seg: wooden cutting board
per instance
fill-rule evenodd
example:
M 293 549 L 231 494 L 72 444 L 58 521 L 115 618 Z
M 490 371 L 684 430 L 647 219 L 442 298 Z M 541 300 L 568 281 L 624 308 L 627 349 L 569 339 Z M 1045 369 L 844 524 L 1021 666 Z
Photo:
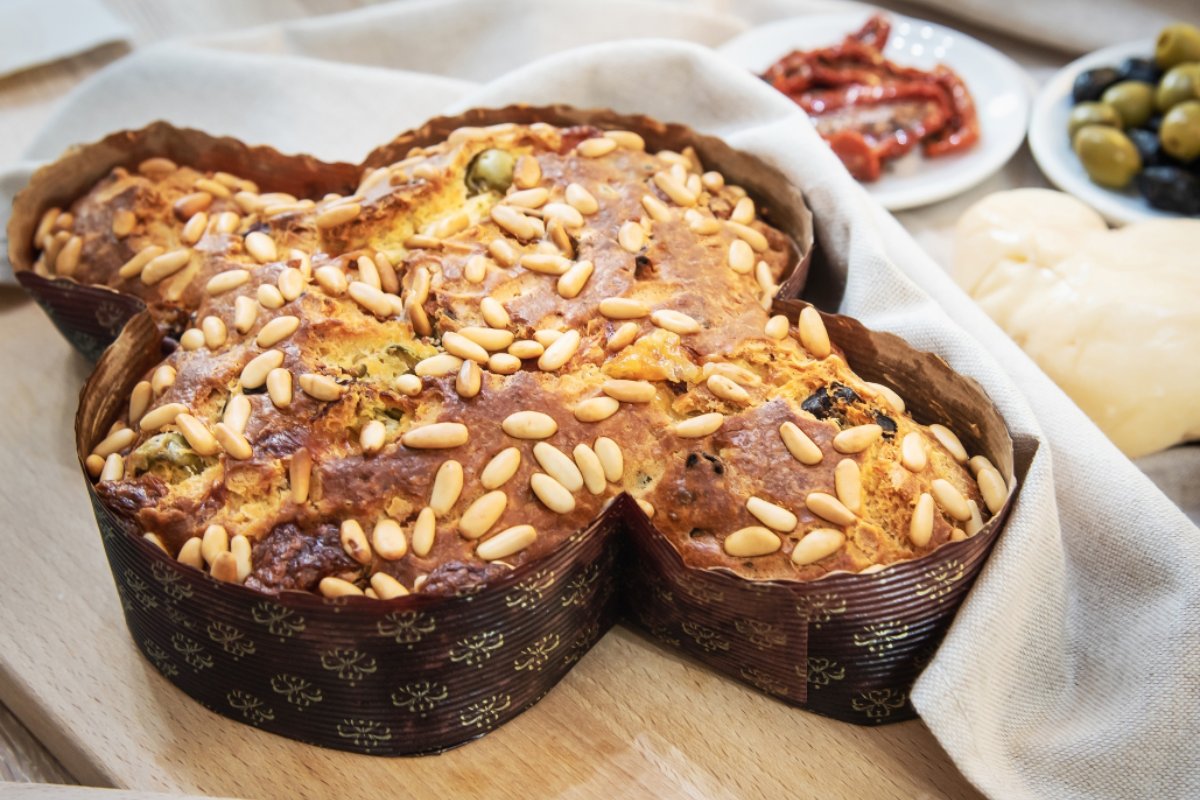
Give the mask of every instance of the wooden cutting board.
M 142 659 L 128 637 L 71 446 L 77 392 L 89 370 L 37 307 L 16 290 L 0 290 L 0 375 L 4 375 L 4 406 L 0 418 L 0 553 L 0 697 L 83 784 L 251 798 L 566 798 L 659 797 L 718 798 L 808 796 L 831 798 L 979 798 L 923 724 L 915 721 L 875 729 L 852 726 L 791 708 L 722 677 L 620 626 L 607 635 L 546 698 L 513 722 L 483 739 L 438 756 L 385 759 L 319 749 L 267 734 L 208 712 L 173 687 Z

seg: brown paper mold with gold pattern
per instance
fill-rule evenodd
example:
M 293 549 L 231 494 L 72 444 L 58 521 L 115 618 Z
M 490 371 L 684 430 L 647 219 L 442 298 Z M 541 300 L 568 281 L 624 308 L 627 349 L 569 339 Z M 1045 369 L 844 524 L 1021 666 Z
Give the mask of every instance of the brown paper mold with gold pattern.
M 118 132 L 92 144 L 76 146 L 55 161 L 39 169 L 16 198 L 8 227 L 9 258 L 18 280 L 50 316 L 56 326 L 77 350 L 93 361 L 114 340 L 122 325 L 152 298 L 151 311 L 170 335 L 179 335 L 188 321 L 188 310 L 193 306 L 201 275 L 180 302 L 164 303 L 150 288 L 117 279 L 85 283 L 56 272 L 47 261 L 56 260 L 73 233 L 83 238 L 84 249 L 117 254 L 118 265 L 138 255 L 112 229 L 97 229 L 70 213 L 74 203 L 114 169 L 136 170 L 145 160 L 163 158 L 203 172 L 238 176 L 266 192 L 284 193 L 301 202 L 334 193 L 348 196 L 369 171 L 402 159 L 411 148 L 437 144 L 458 128 L 511 122 L 521 124 L 537 122 L 563 126 L 593 126 L 605 130 L 631 130 L 643 136 L 650 147 L 681 151 L 692 146 L 706 163 L 719 164 L 731 180 L 739 181 L 759 203 L 760 213 L 792 238 L 797 248 L 796 262 L 783 281 L 781 296 L 797 296 L 803 287 L 815 244 L 812 217 L 801 195 L 776 169 L 715 139 L 680 125 L 660 122 L 649 117 L 558 105 L 542 107 L 516 105 L 498 109 L 475 109 L 450 117 L 438 117 L 374 150 L 361 165 L 324 162 L 307 155 L 285 155 L 268 146 L 249 146 L 235 139 L 156 122 L 140 130 Z

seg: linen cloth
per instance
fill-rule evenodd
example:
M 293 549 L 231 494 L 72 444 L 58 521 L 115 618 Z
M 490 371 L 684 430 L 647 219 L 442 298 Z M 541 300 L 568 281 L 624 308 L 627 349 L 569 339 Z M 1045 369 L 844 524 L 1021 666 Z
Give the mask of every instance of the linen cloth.
M 773 163 L 801 187 L 814 211 L 827 272 L 813 282 L 840 288 L 826 305 L 937 353 L 984 386 L 1008 422 L 1025 472 L 1021 493 L 1000 541 L 940 650 L 915 687 L 913 700 L 925 721 L 968 778 L 990 796 L 1008 798 L 1194 797 L 1200 795 L 1200 671 L 1200 531 L 1100 433 L 1067 397 L 975 306 L 897 223 L 852 180 L 792 103 L 702 45 L 717 43 L 745 29 L 747 22 L 709 9 L 660 4 L 539 0 L 427 2 L 422 0 L 142 51 L 113 65 L 77 89 L 30 150 L 30 160 L 54 158 L 67 145 L 159 119 L 331 159 L 359 161 L 372 147 L 435 114 L 520 101 L 611 108 L 689 124 Z M 805 3 L 803 9 L 828 9 L 827 3 Z
M 90 50 L 104 44 L 129 40 L 130 29 L 118 20 L 97 0 L 5 0 L 0 5 L 0 77 Z

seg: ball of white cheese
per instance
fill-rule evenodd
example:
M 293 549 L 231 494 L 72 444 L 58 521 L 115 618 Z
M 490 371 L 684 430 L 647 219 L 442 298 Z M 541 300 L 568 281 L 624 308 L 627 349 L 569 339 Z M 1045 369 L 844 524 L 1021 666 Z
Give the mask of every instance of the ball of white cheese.
M 1130 458 L 1144 455 L 1200 435 L 1200 220 L 1155 220 L 1109 230 L 1097 213 L 1068 195 L 1044 189 L 1023 189 L 992 194 L 965 211 L 956 230 L 954 277 L 979 304 L 1097 424 Z

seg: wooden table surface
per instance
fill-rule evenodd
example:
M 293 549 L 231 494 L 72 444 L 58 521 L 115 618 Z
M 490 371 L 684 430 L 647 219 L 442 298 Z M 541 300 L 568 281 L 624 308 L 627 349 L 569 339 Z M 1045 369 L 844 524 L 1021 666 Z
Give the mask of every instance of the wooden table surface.
M 0 604 L 0 647 L 19 649 L 0 676 L 0 795 L 13 798 L 86 797 L 115 800 L 152 797 L 140 792 L 90 792 L 35 784 L 81 784 L 164 791 L 294 798 L 296 790 L 279 776 L 303 777 L 307 796 L 380 796 L 401 785 L 408 796 L 464 796 L 506 775 L 518 781 L 507 788 L 512 796 L 602 797 L 649 793 L 693 797 L 778 796 L 816 792 L 828 797 L 978 798 L 919 720 L 878 729 L 859 728 L 793 710 L 710 672 L 620 627 L 606 637 L 548 697 L 513 723 L 479 742 L 433 759 L 387 760 L 333 753 L 282 740 L 217 717 L 187 700 L 148 666 L 130 645 L 82 488 L 60 497 L 53 489 L 80 483 L 70 444 L 75 395 L 89 368 L 20 292 L 0 289 L 0 375 L 40 375 L 38 381 L 18 380 L 0 419 L 0 515 L 25 532 L 7 538 L 22 544 L 0 561 L 0 583 L 27 587 L 36 575 L 41 594 L 23 593 Z M 179 35 L 210 33 L 365 5 L 358 0 L 104 0 L 134 31 L 132 48 Z M 113 45 L 0 79 L 0 164 L 16 160 L 63 96 L 80 81 L 131 51 L 129 45 Z M 320 779 L 343 773 L 349 763 L 359 786 L 321 785 Z M 555 771 L 540 769 L 545 753 L 557 754 Z M 270 753 L 271 769 L 262 771 L 253 753 Z M 70 606 L 72 624 L 62 627 L 61 604 Z

